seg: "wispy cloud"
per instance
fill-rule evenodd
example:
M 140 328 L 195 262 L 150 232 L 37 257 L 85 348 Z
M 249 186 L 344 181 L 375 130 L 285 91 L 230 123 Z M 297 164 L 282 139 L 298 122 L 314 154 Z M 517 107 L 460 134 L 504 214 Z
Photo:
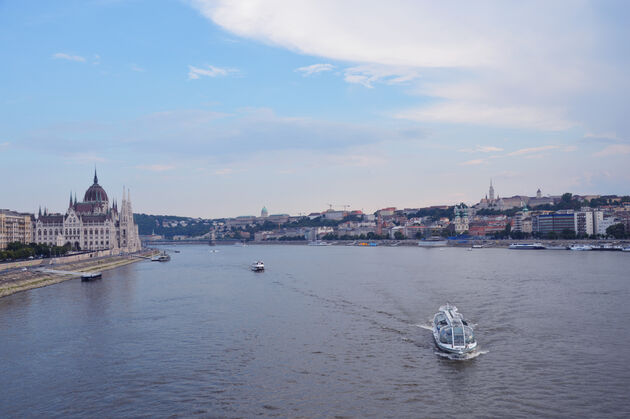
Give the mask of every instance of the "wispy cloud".
M 235 172 L 234 171 L 234 170 L 230 168 L 221 168 L 223 169 L 218 169 L 214 171 L 214 174 L 222 176 L 229 175 Z
M 83 57 L 78 55 L 73 55 L 59 52 L 52 55 L 53 60 L 54 59 L 61 59 L 71 61 L 80 62 L 84 62 L 87 60 Z
M 544 146 L 527 148 L 520 149 L 516 151 L 508 153 L 508 156 L 515 156 L 531 154 L 537 153 L 554 149 L 556 149 L 560 148 L 559 146 L 555 145 L 548 145 Z
M 10 143 L 8 141 L 0 143 L 0 150 L 4 149 L 9 147 Z
M 237 72 L 239 70 L 228 68 L 224 68 L 208 65 L 204 68 L 189 65 L 189 71 L 188 76 L 189 80 L 195 80 L 200 78 L 204 76 L 212 78 L 222 76 L 227 76 L 228 74 Z
M 594 156 L 599 157 L 603 157 L 622 154 L 623 155 L 630 154 L 630 145 L 626 144 L 613 144 L 615 145 L 610 145 L 598 152 L 594 153 Z
M 464 162 L 463 162 L 459 164 L 465 166 L 470 165 L 479 165 L 484 163 L 484 160 L 482 159 L 474 159 Z
M 147 71 L 143 68 L 135 64 L 131 64 L 130 68 L 131 68 L 132 71 L 139 72 L 143 72 Z
M 295 71 L 302 73 L 304 77 L 310 76 L 314 74 L 333 70 L 335 68 L 332 64 L 324 63 L 316 64 L 297 68 Z
M 460 152 L 472 153 L 479 152 L 484 153 L 499 152 L 503 151 L 503 148 L 492 146 L 486 146 L 476 145 L 476 147 L 474 148 L 466 148 L 458 150 Z
M 175 165 L 161 164 L 153 164 L 149 165 L 139 165 L 135 167 L 138 169 L 155 172 L 162 172 L 171 170 L 175 169 Z
M 524 106 L 520 107 L 503 106 L 475 105 L 467 103 L 448 102 L 430 106 L 402 111 L 394 116 L 398 118 L 424 122 L 451 123 L 532 129 L 556 131 L 565 130 L 576 125 L 564 117 L 564 111 L 557 109 L 548 109 Z
M 368 64 L 348 68 L 344 70 L 344 80 L 349 83 L 360 84 L 368 88 L 373 88 L 375 82 L 381 82 L 387 84 L 398 84 L 408 82 L 420 77 L 419 71 L 415 68 L 395 66 L 388 66 L 372 64 Z

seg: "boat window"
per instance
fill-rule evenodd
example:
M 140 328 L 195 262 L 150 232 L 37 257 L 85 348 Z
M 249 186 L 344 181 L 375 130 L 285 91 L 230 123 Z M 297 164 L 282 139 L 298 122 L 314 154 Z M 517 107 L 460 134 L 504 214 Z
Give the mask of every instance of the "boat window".
M 455 346 L 463 346 L 465 341 L 464 336 L 464 329 L 461 327 L 454 327 L 453 330 L 453 337 L 454 335 L 453 341 Z
M 472 328 L 468 327 L 465 327 L 464 330 L 466 343 L 469 344 L 474 343 L 475 341 L 474 333 L 473 332 Z
M 452 344 L 452 328 L 448 327 L 450 328 L 443 328 L 440 332 L 440 342 L 446 344 Z

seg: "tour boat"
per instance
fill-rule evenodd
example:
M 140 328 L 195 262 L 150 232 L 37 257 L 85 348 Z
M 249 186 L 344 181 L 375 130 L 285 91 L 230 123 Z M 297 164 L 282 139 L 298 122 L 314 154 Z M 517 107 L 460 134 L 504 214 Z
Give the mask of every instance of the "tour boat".
M 541 250 L 546 249 L 544 245 L 540 243 L 527 244 L 515 243 L 514 243 L 509 245 L 509 249 L 518 250 Z
M 307 244 L 310 246 L 329 246 L 332 244 L 325 241 L 321 241 L 317 240 L 316 241 L 312 241 Z
M 86 272 L 81 275 L 81 280 L 84 281 L 90 281 L 95 279 L 99 279 L 102 277 L 102 273 L 100 272 Z
M 151 260 L 152 261 L 165 262 L 170 261 L 170 255 L 169 255 L 165 252 L 163 252 L 159 254 L 152 257 Z
M 481 244 L 473 244 L 472 247 L 474 249 L 479 248 L 483 248 L 483 245 Z
M 621 250 L 625 252 L 630 252 L 630 247 L 625 247 Z
M 588 245 L 580 245 L 574 244 L 569 247 L 569 250 L 578 251 L 590 251 L 593 249 L 592 246 Z
M 264 264 L 262 261 L 258 261 L 251 264 L 251 270 L 256 272 L 263 271 L 265 270 Z
M 447 303 L 446 305 L 440 307 L 439 311 L 435 314 L 433 322 L 433 336 L 437 347 L 441 350 L 445 352 L 457 355 L 463 355 L 474 351 L 477 347 L 477 343 L 474 336 L 473 329 L 458 311 L 456 307 Z

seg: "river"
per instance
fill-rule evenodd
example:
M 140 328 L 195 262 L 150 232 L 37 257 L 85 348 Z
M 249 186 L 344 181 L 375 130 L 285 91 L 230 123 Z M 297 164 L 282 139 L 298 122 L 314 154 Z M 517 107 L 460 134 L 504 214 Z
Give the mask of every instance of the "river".
M 0 417 L 376 417 L 629 417 L 630 376 L 630 254 L 619 252 L 519 251 L 503 249 L 441 249 L 329 246 L 190 246 L 178 246 L 169 263 L 141 262 L 105 272 L 102 280 L 88 283 L 75 280 L 0 298 Z M 461 362 L 445 358 L 436 351 L 428 325 L 433 314 L 448 300 L 473 322 L 480 349 L 476 357 Z M 248 265 L 259 258 L 265 261 L 266 272 L 251 272 Z

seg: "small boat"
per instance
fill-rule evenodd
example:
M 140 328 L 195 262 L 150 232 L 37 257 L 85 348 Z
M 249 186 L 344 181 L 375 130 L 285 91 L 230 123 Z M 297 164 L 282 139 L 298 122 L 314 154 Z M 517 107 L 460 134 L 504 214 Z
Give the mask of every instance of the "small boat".
M 446 305 L 440 307 L 438 313 L 434 314 L 433 327 L 433 336 L 437 347 L 444 352 L 459 355 L 463 355 L 474 351 L 477 347 L 477 343 L 474 336 L 473 329 L 469 323 L 458 311 L 456 307 L 447 303 Z
M 216 249 L 212 249 L 211 251 L 210 249 L 210 253 L 217 253 L 220 251 Z
M 624 247 L 619 246 L 615 246 L 607 244 L 603 244 L 603 245 L 596 246 L 592 246 L 591 250 L 596 251 L 622 251 Z
M 180 251 L 178 250 L 174 250 L 174 253 L 180 253 Z
M 574 244 L 569 247 L 569 250 L 576 251 L 590 251 L 593 249 L 592 246 L 588 245 L 580 245 Z
M 508 248 L 514 250 L 543 250 L 547 248 L 542 244 L 540 243 L 525 244 L 524 242 L 523 244 L 519 243 L 512 243 L 514 244 L 510 244 Z
M 473 244 L 472 247 L 474 249 L 478 248 L 482 248 L 485 247 L 481 244 Z
M 257 272 L 264 271 L 265 267 L 264 268 L 264 263 L 261 261 L 257 261 L 251 264 L 251 270 Z
M 421 240 L 418 242 L 418 246 L 423 247 L 443 247 L 447 246 L 447 240 L 446 240 L 441 237 L 437 236 L 433 236 L 426 239 Z
M 99 279 L 102 277 L 102 273 L 100 272 L 86 272 L 81 275 L 81 280 L 84 281 L 90 281 L 95 279 Z
M 630 246 L 629 247 L 625 247 L 621 250 L 624 252 L 630 252 Z
M 163 252 L 159 254 L 152 257 L 150 261 L 165 262 L 170 261 L 171 257 L 165 252 Z
M 312 241 L 307 244 L 310 246 L 330 246 L 331 244 L 325 241 L 315 240 L 317 241 Z

